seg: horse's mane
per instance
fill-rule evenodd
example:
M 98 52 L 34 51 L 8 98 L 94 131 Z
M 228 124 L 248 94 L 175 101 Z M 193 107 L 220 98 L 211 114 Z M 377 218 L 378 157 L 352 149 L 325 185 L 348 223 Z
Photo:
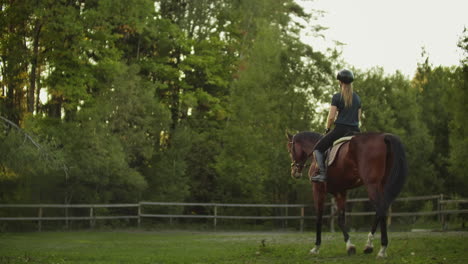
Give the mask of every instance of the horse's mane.
M 303 131 L 305 132 L 296 133 L 298 134 L 294 135 L 294 141 L 297 142 L 314 142 L 314 143 L 321 139 L 323 136 L 324 135 L 315 132 Z

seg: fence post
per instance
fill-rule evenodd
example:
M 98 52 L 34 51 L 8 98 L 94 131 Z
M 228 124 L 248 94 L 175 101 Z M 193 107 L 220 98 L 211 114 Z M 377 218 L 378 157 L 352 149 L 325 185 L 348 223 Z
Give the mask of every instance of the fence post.
M 65 220 L 66 228 L 68 231 L 69 227 L 69 222 L 68 215 L 69 217 L 68 207 L 68 203 L 65 208 L 65 217 L 66 219 Z
M 138 218 L 137 225 L 138 223 L 138 228 L 140 228 L 141 224 L 141 219 L 142 209 L 141 202 L 139 202 L 138 207 Z
M 41 220 L 43 213 L 42 207 L 39 207 L 38 214 L 39 219 L 38 222 L 38 231 L 41 232 L 42 230 L 42 222 Z
M 330 217 L 330 232 L 334 233 L 335 231 L 334 225 L 335 223 L 335 212 L 336 202 L 334 198 L 331 199 Z
M 214 230 L 218 229 L 217 228 L 217 207 L 218 206 L 214 205 Z
M 438 221 L 441 222 L 442 220 L 442 214 L 441 216 L 442 206 L 441 202 L 443 199 L 443 194 L 439 194 L 439 196 L 437 200 L 437 205 L 438 217 Z
M 304 227 L 304 211 L 305 211 L 304 207 L 301 207 L 301 212 L 300 227 L 300 231 L 302 234 Z
M 90 209 L 90 228 L 94 228 L 94 224 L 93 217 L 94 213 L 93 215 L 93 207 L 91 204 Z
M 284 223 L 284 227 L 282 228 L 287 228 L 288 226 L 288 219 L 286 218 L 283 223 Z M 288 207 L 285 207 L 285 215 L 287 218 L 288 214 Z
M 439 200 L 438 205 L 439 203 L 439 215 L 442 227 L 442 230 L 445 230 L 446 228 L 446 224 L 445 215 L 442 211 L 444 210 L 443 198 L 444 200 L 443 194 L 440 194 Z

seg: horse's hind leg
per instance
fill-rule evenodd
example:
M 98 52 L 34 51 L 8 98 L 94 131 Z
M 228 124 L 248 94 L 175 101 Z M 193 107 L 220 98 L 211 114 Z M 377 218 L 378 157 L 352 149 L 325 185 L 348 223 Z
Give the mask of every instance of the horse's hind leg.
M 380 225 L 381 233 L 381 248 L 377 256 L 383 258 L 387 256 L 386 251 L 388 244 L 387 227 L 386 223 L 387 209 L 384 202 L 383 198 L 381 196 L 382 192 L 375 186 L 370 185 L 366 188 L 368 189 L 369 197 L 374 204 L 376 211 L 374 222 L 372 226 L 371 231 L 368 235 L 368 239 L 363 253 L 369 253 L 373 252 L 373 246 L 372 241 L 378 225 Z
M 338 213 L 338 224 L 343 233 L 345 244 L 346 242 L 346 248 L 348 255 L 353 255 L 356 253 L 356 249 L 354 245 L 351 242 L 350 237 L 347 231 L 345 215 L 346 196 L 346 192 L 341 192 L 343 193 L 339 193 L 335 194 L 335 199 L 337 203 Z
M 376 213 L 375 218 L 369 234 L 368 233 L 368 238 L 365 247 L 364 252 L 365 254 L 369 254 L 373 252 L 373 243 L 374 235 L 376 231 L 379 221 L 378 215 Z
M 388 257 L 387 256 L 386 250 L 388 245 L 387 225 L 386 221 L 387 217 L 386 211 L 385 211 L 381 213 L 379 218 L 381 231 L 381 248 L 377 256 L 377 257 L 382 258 Z

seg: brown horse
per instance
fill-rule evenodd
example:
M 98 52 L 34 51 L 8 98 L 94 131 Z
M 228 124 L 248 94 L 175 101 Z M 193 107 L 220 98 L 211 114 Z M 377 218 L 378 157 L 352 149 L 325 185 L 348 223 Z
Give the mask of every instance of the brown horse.
M 345 225 L 345 207 L 347 190 L 364 185 L 367 190 L 369 198 L 376 210 L 375 220 L 372 225 L 364 251 L 370 254 L 373 250 L 372 240 L 379 224 L 381 233 L 381 249 L 376 257 L 386 257 L 386 251 L 388 243 L 386 219 L 388 209 L 403 187 L 407 173 L 407 163 L 403 146 L 399 138 L 394 135 L 385 133 L 363 133 L 356 135 L 349 141 L 343 144 L 339 151 L 333 164 L 329 166 L 326 173 L 328 178 L 326 182 L 313 183 L 314 203 L 317 217 L 316 228 L 316 240 L 315 247 L 309 252 L 318 255 L 321 243 L 321 237 L 322 219 L 327 191 L 335 197 L 338 209 L 338 224 L 343 233 L 348 255 L 355 254 L 356 250 L 351 241 Z M 291 176 L 295 178 L 300 177 L 306 162 L 313 154 L 315 144 L 321 139 L 322 135 L 311 132 L 302 132 L 293 136 L 288 133 L 288 150 L 292 159 L 291 170 Z M 315 160 L 312 156 L 312 163 L 309 170 L 309 178 L 316 172 Z

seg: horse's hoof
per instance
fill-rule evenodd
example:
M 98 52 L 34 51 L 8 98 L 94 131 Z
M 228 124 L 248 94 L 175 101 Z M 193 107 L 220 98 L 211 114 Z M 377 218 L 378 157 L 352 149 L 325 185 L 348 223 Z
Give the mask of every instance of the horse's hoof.
M 348 256 L 351 256 L 356 254 L 356 248 L 355 247 L 351 247 L 347 249 Z
M 387 247 L 382 247 L 378 254 L 377 253 L 377 258 L 380 259 L 386 258 L 387 257 L 386 248 Z
M 318 255 L 319 253 L 319 248 L 315 247 L 314 248 L 310 250 L 309 254 L 314 255 Z
M 373 252 L 373 247 L 367 247 L 364 249 L 364 253 L 366 254 L 369 254 Z

